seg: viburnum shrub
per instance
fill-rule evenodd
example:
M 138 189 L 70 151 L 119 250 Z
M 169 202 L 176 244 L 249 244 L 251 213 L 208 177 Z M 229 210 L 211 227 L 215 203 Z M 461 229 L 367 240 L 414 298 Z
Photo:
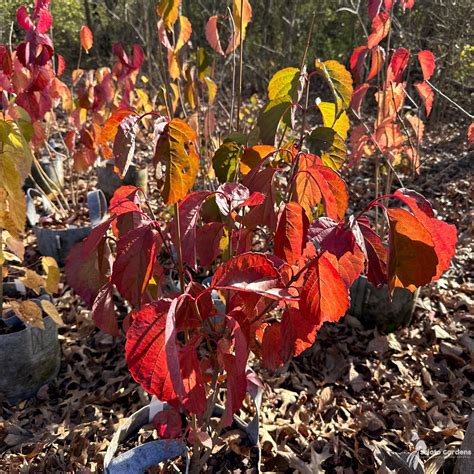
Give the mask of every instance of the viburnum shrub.
M 212 155 L 212 171 L 205 167 L 205 140 L 184 120 L 154 113 L 115 112 L 117 124 L 113 148 L 117 172 L 124 176 L 133 159 L 137 134 L 144 118 L 155 118 L 152 165 L 157 169 L 157 187 L 150 196 L 160 196 L 162 207 L 173 206 L 172 217 L 166 220 L 143 190 L 129 186 L 118 188 L 110 203 L 108 219 L 95 228 L 87 238 L 73 249 L 66 266 L 67 281 L 91 308 L 97 326 L 112 335 L 126 334 L 126 360 L 133 378 L 148 392 L 171 406 L 154 421 L 163 437 L 188 437 L 197 467 L 203 463 L 218 432 L 231 424 L 234 415 L 242 406 L 248 388 L 258 380 L 248 363 L 251 352 L 263 367 L 275 369 L 312 346 L 323 323 L 338 321 L 349 309 L 349 288 L 362 273 L 376 286 L 388 285 L 390 293 L 398 286 L 412 291 L 435 280 L 449 267 L 456 241 L 455 227 L 436 218 L 429 202 L 415 191 L 404 188 L 377 198 L 348 218 L 348 188 L 338 172 L 346 156 L 344 143 L 349 127 L 347 112 L 353 93 L 351 75 L 339 62 L 316 60 L 310 72 L 305 65 L 279 70 L 268 83 L 268 101 L 257 120 L 257 126 L 248 133 L 231 134 Z M 333 100 L 310 105 L 309 100 L 311 82 L 323 79 Z M 388 224 L 388 238 L 379 235 L 372 229 L 373 209 L 380 209 Z M 116 290 L 133 308 L 125 318 L 120 318 L 113 305 Z M 209 424 L 217 402 L 225 405 L 219 426 Z M 320 113 L 322 125 L 311 124 L 316 108 Z M 191 422 L 181 427 L 182 414 Z M 196 182 L 201 183 L 200 189 L 193 190 Z
M 429 81 L 435 70 L 435 57 L 431 51 L 423 50 L 416 53 L 417 61 L 413 61 L 415 55 L 404 47 L 393 48 L 392 26 L 395 22 L 396 6 L 394 1 L 369 0 L 367 12 L 371 22 L 371 33 L 366 35 L 366 43 L 356 48 L 350 59 L 350 67 L 356 85 L 352 99 L 352 110 L 361 123 L 351 130 L 351 142 L 352 146 L 351 163 L 356 165 L 362 157 L 383 157 L 385 170 L 389 175 L 387 181 L 387 189 L 392 183 L 394 168 L 419 174 L 420 161 L 419 149 L 424 133 L 425 125 L 422 119 L 422 110 L 411 95 L 412 88 L 416 91 L 424 105 L 426 119 L 431 114 L 435 93 Z M 367 93 L 372 92 L 377 108 L 376 116 L 371 124 L 361 118 L 361 107 Z M 401 0 L 399 4 L 403 12 L 414 7 L 415 2 Z M 360 12 L 348 9 L 362 18 Z M 410 83 L 410 76 L 416 80 Z M 376 167 L 380 166 L 377 160 Z
M 43 119 L 50 119 L 50 112 L 61 101 L 64 108 L 70 107 L 71 99 L 68 87 L 59 79 L 64 71 L 65 67 L 65 61 L 61 55 L 57 55 L 54 61 L 54 48 L 52 40 L 48 33 L 52 25 L 52 17 L 49 11 L 50 0 L 36 0 L 34 9 L 30 17 L 25 6 L 19 8 L 16 15 L 17 23 L 25 33 L 25 38 L 12 52 L 7 44 L 0 44 L 0 88 L 2 104 L 2 112 L 7 119 L 16 121 L 21 128 L 23 133 L 34 149 L 40 148 L 47 137 L 47 127 Z

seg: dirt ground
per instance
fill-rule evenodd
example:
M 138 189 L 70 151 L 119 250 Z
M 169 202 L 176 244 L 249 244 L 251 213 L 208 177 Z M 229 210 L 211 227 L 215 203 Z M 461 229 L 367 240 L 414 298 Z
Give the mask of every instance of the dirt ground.
M 449 271 L 436 283 L 422 289 L 411 325 L 389 334 L 366 328 L 354 317 L 347 316 L 337 324 L 326 324 L 318 336 L 315 346 L 277 373 L 260 372 L 266 388 L 261 418 L 262 471 L 312 473 L 321 471 L 342 473 L 375 472 L 383 459 L 388 465 L 406 453 L 421 449 L 442 452 L 420 455 L 426 472 L 451 472 L 455 458 L 448 452 L 460 447 L 473 405 L 474 372 L 473 260 L 471 198 L 473 177 L 472 154 L 466 143 L 465 127 L 453 124 L 429 133 L 425 145 L 420 176 L 404 185 L 420 191 L 431 201 L 438 215 L 457 226 L 459 239 L 456 256 Z M 65 325 L 59 329 L 62 352 L 60 375 L 50 384 L 41 388 L 35 399 L 13 406 L 0 402 L 0 472 L 42 473 L 61 472 L 87 473 L 101 471 L 105 450 L 119 423 L 130 414 L 147 404 L 147 397 L 132 380 L 126 368 L 123 341 L 96 331 L 88 312 L 67 288 L 57 300 Z M 230 436 L 222 446 L 219 467 L 209 467 L 209 472 L 249 472 L 248 451 L 238 437 Z M 370 173 L 348 172 L 353 202 L 359 206 L 371 196 Z M 153 438 L 153 430 L 141 430 L 134 443 Z

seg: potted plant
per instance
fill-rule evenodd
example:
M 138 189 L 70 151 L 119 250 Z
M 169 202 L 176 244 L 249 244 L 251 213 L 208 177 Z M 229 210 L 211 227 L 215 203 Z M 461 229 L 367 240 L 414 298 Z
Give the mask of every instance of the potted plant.
M 211 188 L 191 192 L 200 166 L 196 132 L 181 119 L 157 116 L 153 165 L 163 171 L 161 194 L 163 206 L 173 206 L 173 219 L 168 223 L 158 216 L 141 189 L 128 186 L 117 189 L 109 207 L 109 217 L 72 251 L 66 266 L 67 281 L 91 307 L 97 326 L 112 335 L 126 334 L 126 358 L 133 377 L 146 391 L 168 405 L 153 421 L 163 439 L 181 440 L 169 443 L 173 456 L 180 455 L 183 441 L 191 452 L 190 472 L 202 472 L 220 434 L 229 426 L 258 379 L 247 363 L 251 351 L 265 367 L 276 368 L 312 345 L 323 322 L 337 321 L 350 307 L 349 289 L 362 272 L 386 282 L 391 294 L 398 287 L 412 290 L 441 276 L 454 253 L 455 228 L 435 218 L 428 202 L 419 194 L 406 188 L 374 199 L 354 217 L 345 219 L 348 202 L 346 185 L 336 170 L 346 157 L 341 147 L 348 127 L 343 126 L 352 93 L 351 74 L 338 62 L 316 60 L 313 70 L 290 68 L 277 72 L 269 84 L 269 100 L 258 120 L 258 127 L 240 143 L 231 136 L 223 150 L 219 149 L 214 157 L 214 172 L 221 180 Z M 115 138 L 116 164 L 124 175 L 133 157 L 133 142 L 143 115 L 132 114 L 122 119 Z M 317 76 L 325 80 L 334 97 L 334 103 L 317 104 L 323 115 L 323 126 L 311 126 L 306 120 L 310 82 Z M 376 208 L 382 210 L 390 230 L 386 245 L 366 217 L 372 218 Z M 291 111 L 303 110 L 296 142 L 281 147 L 286 129 L 294 127 Z M 116 290 L 134 309 L 123 319 L 117 317 L 112 298 Z M 213 276 L 208 288 L 193 278 L 200 266 Z M 179 292 L 167 292 L 167 276 L 177 274 Z M 248 137 L 258 134 L 261 145 L 247 145 Z M 215 420 L 215 408 L 222 402 L 223 414 Z M 306 151 L 309 145 L 317 148 L 319 157 Z M 218 294 L 224 305 L 216 305 L 212 294 Z
M 18 264 L 16 256 L 9 252 L 4 252 L 7 264 L 1 267 L 6 270 L 7 276 L 2 283 L 0 330 L 0 391 L 0 395 L 12 403 L 34 396 L 43 385 L 47 383 L 57 375 L 60 365 L 60 349 L 57 328 L 62 322 L 51 295 L 56 292 L 59 281 L 59 270 L 55 261 L 50 257 L 43 257 L 42 266 L 46 273 L 45 277 Z
M 59 279 L 59 272 L 55 261 L 51 259 L 43 260 L 43 266 L 47 275 L 45 279 L 32 270 L 18 265 L 22 260 L 24 251 L 21 236 L 24 230 L 26 209 L 22 185 L 28 173 L 33 159 L 28 143 L 16 122 L 5 113 L 5 118 L 0 121 L 0 192 L 1 198 L 0 219 L 0 364 L 2 368 L 0 378 L 0 393 L 12 402 L 32 396 L 40 387 L 56 374 L 59 367 L 59 343 L 57 337 L 56 323 L 60 319 L 55 307 L 43 290 L 54 293 Z

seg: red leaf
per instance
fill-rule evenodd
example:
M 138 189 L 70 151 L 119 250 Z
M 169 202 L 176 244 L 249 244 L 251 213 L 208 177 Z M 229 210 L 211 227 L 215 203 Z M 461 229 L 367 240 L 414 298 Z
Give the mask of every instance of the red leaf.
M 378 45 L 383 39 L 387 36 L 390 29 L 390 15 L 386 12 L 381 12 L 373 18 L 372 23 L 372 28 L 371 33 L 368 38 L 368 48 L 371 49 Z
M 52 25 L 52 21 L 53 21 L 51 13 L 47 10 L 42 8 L 39 12 L 39 20 L 36 28 L 38 33 L 43 34 L 47 32 L 50 28 Z
M 116 286 L 122 296 L 135 306 L 140 304 L 142 296 L 145 291 L 151 276 L 156 256 L 156 247 L 161 243 L 158 234 L 151 223 L 133 230 L 129 232 L 117 242 L 117 255 L 113 267 L 112 281 Z
M 262 342 L 262 358 L 263 366 L 272 370 L 275 370 L 286 362 L 282 357 L 281 352 L 282 343 L 281 322 L 275 322 L 266 326 L 264 332 Z
M 159 435 L 161 439 L 173 439 L 178 438 L 181 433 L 182 429 L 182 419 L 180 414 L 175 408 L 171 408 L 158 412 L 153 418 L 152 422 Z
M 363 236 L 367 262 L 367 276 L 370 282 L 376 287 L 380 287 L 387 283 L 387 268 L 388 252 L 379 235 L 374 232 L 370 227 L 367 220 L 363 219 L 358 219 L 357 224 Z
M 92 48 L 93 44 L 93 36 L 92 32 L 88 26 L 84 24 L 81 28 L 80 33 L 80 41 L 81 45 L 88 53 L 91 48 Z
M 365 97 L 367 91 L 370 87 L 369 83 L 364 83 L 360 85 L 354 90 L 351 102 L 351 106 L 354 112 L 357 116 L 360 116 L 360 108 L 363 101 Z
M 147 392 L 156 396 L 162 401 L 177 403 L 177 396 L 172 383 L 169 371 L 165 345 L 165 328 L 167 316 L 170 305 L 169 301 L 161 300 L 157 302 L 145 305 L 139 310 L 133 313 L 133 321 L 126 335 L 126 359 L 131 375 Z
M 110 270 L 109 257 L 109 251 L 104 238 L 100 242 L 90 253 L 84 253 L 84 247 L 87 245 L 86 240 L 76 244 L 69 253 L 67 259 L 65 269 L 66 279 L 68 283 L 74 290 L 85 302 L 90 308 L 101 288 L 109 281 L 108 275 Z
M 126 108 L 121 108 L 112 113 L 112 114 L 107 120 L 102 128 L 100 136 L 101 144 L 102 146 L 106 147 L 106 151 L 104 153 L 107 157 L 111 157 L 112 153 L 108 147 L 108 142 L 114 140 L 117 133 L 118 128 L 123 119 L 128 116 L 137 114 L 134 111 Z
M 249 252 L 237 256 L 220 266 L 214 274 L 211 287 L 216 288 L 255 293 L 275 299 L 292 299 L 291 295 L 285 290 L 281 280 L 281 276 L 272 262 L 263 254 Z
M 120 123 L 114 141 L 113 150 L 115 161 L 115 165 L 114 169 L 119 175 L 123 179 L 133 159 L 135 150 L 136 140 L 136 134 L 138 129 L 137 124 L 137 118 L 133 115 L 127 115 Z
M 411 9 L 414 7 L 415 1 L 416 0 L 401 0 L 401 3 L 403 12 L 405 12 L 406 9 Z
M 233 420 L 233 416 L 237 410 L 241 408 L 247 389 L 247 377 L 246 372 L 248 356 L 248 350 L 246 338 L 238 322 L 230 316 L 226 316 L 226 326 L 229 337 L 233 344 L 233 353 L 229 352 L 229 344 L 224 344 L 222 338 L 218 344 L 219 355 L 226 371 L 226 409 L 222 421 L 224 427 L 229 426 Z
M 418 60 L 419 60 L 423 75 L 423 79 L 426 81 L 430 79 L 435 69 L 435 57 L 432 52 L 427 50 L 423 50 L 418 53 Z
M 95 163 L 97 156 L 94 150 L 86 147 L 81 144 L 80 148 L 75 152 L 72 158 L 74 163 L 73 165 L 74 171 L 81 173 L 87 170 Z
M 402 81 L 402 77 L 408 63 L 410 55 L 410 53 L 407 49 L 403 48 L 397 48 L 393 54 L 390 61 L 387 72 L 387 84 L 393 83 L 399 83 Z
M 302 254 L 306 241 L 306 235 L 309 224 L 309 221 L 303 208 L 297 202 L 291 202 L 286 204 L 280 216 L 275 235 L 274 248 L 274 254 L 292 265 L 297 261 Z
M 309 234 L 319 245 L 321 253 L 327 252 L 324 254 L 329 258 L 327 253 L 331 254 L 337 259 L 331 261 L 348 288 L 352 285 L 356 278 L 360 276 L 365 267 L 365 258 L 361 248 L 357 242 L 354 233 L 347 227 L 345 223 L 337 223 L 329 219 L 321 218 L 312 223 Z
M 63 56 L 59 54 L 57 54 L 57 70 L 56 74 L 58 78 L 63 74 L 66 68 L 66 62 Z
M 197 257 L 201 266 L 206 267 L 212 263 L 221 253 L 221 249 L 219 248 L 219 244 L 224 234 L 225 223 L 213 222 L 211 223 L 205 224 L 198 228 L 196 234 L 196 245 Z
M 432 89 L 427 82 L 419 82 L 414 84 L 414 86 L 421 98 L 425 106 L 427 118 L 430 115 L 432 108 L 434 97 L 434 93 Z
M 183 301 L 193 297 L 185 293 L 172 301 L 167 314 L 165 328 L 165 341 L 164 341 L 168 371 L 173 387 L 181 405 L 192 413 L 197 414 L 203 413 L 207 409 L 206 395 L 197 355 L 197 348 L 201 340 L 200 336 L 196 336 L 187 342 L 185 346 L 181 347 L 178 341 L 177 336 L 176 318 L 178 309 Z
M 17 11 L 16 14 L 16 19 L 19 26 L 25 30 L 29 30 L 34 27 L 34 25 L 27 11 L 25 6 L 20 6 Z
M 251 194 L 257 192 L 264 194 L 266 198 L 262 204 L 255 206 L 248 212 L 244 216 L 240 222 L 248 228 L 252 229 L 260 225 L 267 225 L 272 230 L 276 229 L 277 217 L 275 210 L 275 205 L 276 197 L 274 185 L 274 177 L 277 169 L 271 167 L 263 168 L 263 160 L 262 163 L 254 168 L 248 173 L 243 181 L 243 185 L 247 187 Z
M 381 6 L 383 0 L 368 0 L 368 16 L 372 19 L 379 14 Z
M 238 207 L 249 198 L 250 194 L 249 189 L 243 185 L 239 183 L 224 183 L 217 188 L 216 195 L 216 203 L 221 213 L 225 216 L 229 215 L 232 211 Z
M 283 314 L 282 317 L 281 331 L 283 335 L 282 348 L 282 357 L 284 361 L 287 361 L 291 355 L 295 357 L 299 355 L 307 349 L 313 346 L 316 340 L 318 330 L 321 325 L 315 325 L 311 323 L 302 315 L 298 309 L 294 308 L 287 308 Z
M 113 336 L 119 336 L 119 330 L 117 322 L 115 309 L 113 301 L 113 286 L 110 282 L 101 288 L 92 306 L 92 316 L 97 327 L 103 331 Z
M 182 394 L 177 390 L 181 403 L 190 413 L 201 414 L 205 412 L 207 407 L 206 393 L 197 355 L 197 349 L 195 345 L 189 343 L 180 350 L 179 355 L 180 372 L 176 375 L 182 379 L 184 390 Z M 170 364 L 170 358 L 168 353 L 168 364 Z M 167 352 L 169 346 L 167 341 Z
M 224 51 L 223 50 L 220 42 L 219 35 L 217 27 L 217 23 L 218 17 L 216 16 L 211 16 L 209 19 L 205 28 L 205 35 L 207 40 L 212 48 L 219 54 L 224 55 Z
M 364 62 L 369 50 L 365 45 L 356 48 L 353 52 L 350 59 L 350 67 L 353 76 L 356 83 L 361 83 L 364 67 Z
M 336 321 L 345 314 L 349 306 L 349 301 L 348 290 L 343 280 L 329 260 L 325 255 L 321 255 L 316 259 L 307 272 L 304 285 L 301 292 L 300 307 L 301 314 L 310 322 L 316 326 L 326 321 Z
M 201 207 L 206 199 L 214 193 L 205 191 L 199 191 L 188 194 L 178 205 L 180 220 L 180 230 L 182 246 L 182 254 L 183 262 L 190 266 L 193 270 L 197 269 L 196 256 L 196 226 Z M 178 242 L 176 231 L 176 221 L 173 220 L 170 227 L 174 242 Z
M 468 143 L 470 144 L 474 143 L 474 122 L 473 122 L 469 125 L 467 135 L 468 139 Z
M 251 207 L 256 206 L 261 204 L 265 201 L 266 197 L 265 195 L 259 192 L 253 192 L 245 201 L 238 205 L 238 207 Z

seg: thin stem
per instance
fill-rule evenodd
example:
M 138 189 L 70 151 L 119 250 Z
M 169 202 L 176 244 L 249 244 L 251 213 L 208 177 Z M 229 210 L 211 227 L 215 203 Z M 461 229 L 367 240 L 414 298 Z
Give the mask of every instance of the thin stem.
M 473 115 L 468 112 L 453 100 L 433 85 L 430 81 L 426 80 L 425 82 L 440 95 L 457 108 L 462 112 L 468 117 L 471 119 L 474 119 L 474 115 Z
M 230 123 L 229 130 L 232 131 L 233 129 L 234 112 L 235 98 L 235 80 L 236 70 L 235 51 L 235 47 L 232 52 L 232 85 L 231 104 L 230 119 Z M 236 33 L 235 26 L 232 14 L 228 7 L 229 13 L 229 20 L 231 24 L 232 33 L 231 37 L 235 42 L 235 35 Z
M 241 0 L 240 15 L 240 47 L 239 77 L 238 95 L 237 100 L 237 123 L 236 130 L 239 131 L 240 129 L 240 118 L 241 96 L 242 91 L 243 71 L 243 13 L 243 0 Z
M 180 290 L 183 294 L 185 287 L 184 272 L 183 268 L 182 247 L 181 230 L 180 225 L 180 221 L 179 208 L 178 203 L 175 203 L 174 207 L 176 223 L 177 241 L 178 266 L 180 286 Z

